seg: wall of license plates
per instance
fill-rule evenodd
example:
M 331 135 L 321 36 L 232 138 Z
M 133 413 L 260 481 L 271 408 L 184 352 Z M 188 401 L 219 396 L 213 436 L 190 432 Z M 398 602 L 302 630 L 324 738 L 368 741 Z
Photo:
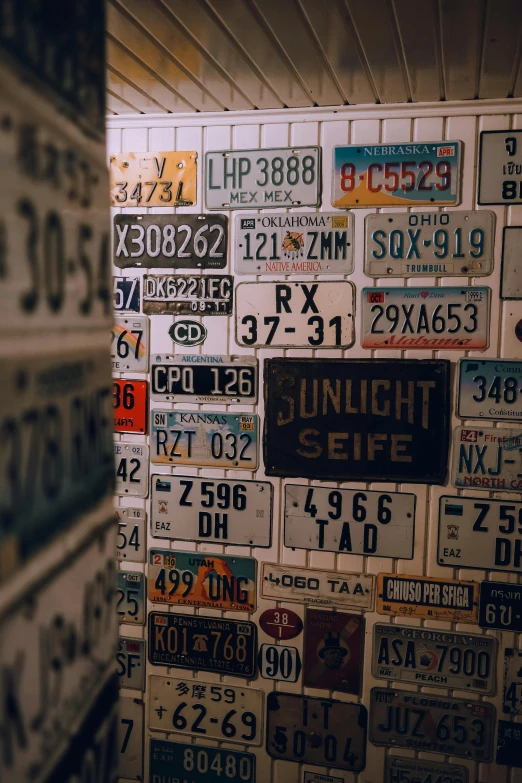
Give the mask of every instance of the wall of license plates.
M 118 668 L 129 735 L 123 770 L 124 779 L 212 781 L 407 783 L 507 783 L 520 761 L 522 693 L 522 584 L 519 588 L 522 552 L 522 317 L 520 271 L 522 200 L 522 120 L 505 106 L 478 103 L 437 108 L 403 107 L 390 118 L 387 109 L 257 113 L 180 119 L 112 118 L 109 122 L 116 325 L 112 340 L 116 434 L 120 641 Z

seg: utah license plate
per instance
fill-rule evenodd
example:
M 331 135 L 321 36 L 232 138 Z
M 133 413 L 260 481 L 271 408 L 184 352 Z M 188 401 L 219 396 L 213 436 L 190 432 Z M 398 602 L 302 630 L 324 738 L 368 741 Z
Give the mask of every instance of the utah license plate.
M 484 419 L 510 421 L 522 421 L 522 362 L 499 359 L 492 359 L 482 360 L 475 358 L 459 359 L 458 416 L 463 419 Z
M 152 364 L 151 375 L 152 379 L 151 396 L 153 400 L 173 402 L 187 402 L 201 404 L 216 402 L 231 404 L 255 404 L 257 400 L 257 360 L 253 357 L 233 355 L 217 355 L 199 354 L 181 355 L 161 354 L 155 356 Z
M 138 433 L 143 434 L 147 433 L 148 415 L 148 382 L 135 379 L 113 379 L 113 404 L 114 432 L 119 433 Z
M 469 783 L 468 769 L 461 765 L 442 763 L 444 762 L 427 761 L 419 759 L 403 758 L 394 756 L 386 758 L 385 774 L 384 783 L 437 783 Z
M 117 599 L 117 614 L 120 623 L 125 623 L 141 625 L 145 624 L 145 578 L 144 574 L 136 571 L 119 571 L 117 575 L 118 579 Z
M 420 618 L 445 621 L 475 623 L 477 618 L 478 592 L 478 583 L 451 579 L 446 580 L 435 577 L 413 576 L 379 573 L 377 577 L 377 613 L 385 615 L 399 615 L 405 617 Z
M 116 473 L 116 484 L 115 493 L 119 495 L 145 498 L 148 494 L 149 460 L 149 446 L 131 442 L 119 441 L 114 444 L 114 449 Z
M 116 316 L 112 329 L 111 346 L 112 369 L 116 372 L 141 372 L 145 373 L 148 371 L 150 346 L 149 339 L 149 320 L 147 316 Z
M 129 562 L 144 562 L 145 558 L 147 538 L 146 523 L 147 513 L 144 509 L 120 506 L 115 508 L 115 513 L 118 524 L 118 533 L 116 545 L 116 558 L 120 560 L 125 560 Z
M 353 574 L 281 565 L 270 563 L 262 563 L 261 594 L 264 598 L 308 604 L 357 608 L 368 610 L 373 606 L 373 576 L 368 574 Z
M 233 279 L 230 275 L 183 276 L 173 275 L 144 275 L 143 311 L 147 314 L 190 315 L 231 315 L 232 311 L 233 291 Z
M 126 152 L 111 155 L 109 168 L 111 207 L 163 207 L 192 206 L 196 201 L 196 165 L 197 151 L 169 151 L 167 152 Z
M 116 655 L 117 671 L 119 678 L 119 685 L 124 688 L 141 691 L 145 691 L 145 671 L 146 667 L 145 640 L 134 638 L 119 637 L 118 648 Z
M 256 755 L 246 752 L 197 744 L 174 742 L 151 737 L 150 744 L 150 781 L 167 781 L 173 769 L 180 772 L 185 780 L 190 779 L 191 783 L 223 783 L 223 772 L 227 783 L 255 783 L 256 769 Z
M 453 437 L 454 443 L 451 482 L 456 488 L 467 487 L 489 491 L 521 492 L 522 488 L 522 432 L 520 427 L 511 429 L 458 427 L 454 430 Z

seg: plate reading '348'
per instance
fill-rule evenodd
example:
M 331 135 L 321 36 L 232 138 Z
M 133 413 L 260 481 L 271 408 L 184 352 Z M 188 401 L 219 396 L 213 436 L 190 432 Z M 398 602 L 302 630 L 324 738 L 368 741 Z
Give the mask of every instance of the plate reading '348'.
M 456 488 L 469 487 L 491 491 L 521 492 L 522 488 L 522 428 L 479 428 L 459 427 L 454 430 L 453 439 L 454 443 L 451 482 Z
M 500 359 L 479 359 L 474 357 L 459 359 L 458 416 L 463 419 L 484 419 L 522 422 L 522 361 L 516 361 Z

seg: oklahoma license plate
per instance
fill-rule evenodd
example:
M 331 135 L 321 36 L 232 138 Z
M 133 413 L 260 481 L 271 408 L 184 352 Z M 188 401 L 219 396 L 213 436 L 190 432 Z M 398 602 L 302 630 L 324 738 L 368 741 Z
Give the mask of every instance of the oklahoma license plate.
M 469 783 L 468 768 L 461 765 L 407 758 L 394 757 L 386 757 L 384 783 Z
M 522 710 L 522 651 L 512 648 L 505 648 L 504 653 L 504 668 L 502 698 L 502 707 L 503 713 L 507 714 L 518 715 Z
M 151 395 L 153 400 L 173 402 L 187 402 L 201 404 L 217 402 L 229 404 L 255 404 L 257 400 L 257 360 L 253 357 L 234 355 L 209 355 L 198 354 L 182 355 L 160 354 L 153 358 L 151 373 L 152 378 Z
M 354 325 L 354 286 L 346 280 L 277 283 L 267 282 L 240 283 L 236 288 L 236 305 L 235 340 L 238 345 L 253 347 L 273 347 L 346 348 L 353 344 L 355 338 Z
M 491 491 L 521 492 L 522 488 L 522 428 L 479 428 L 459 427 L 454 430 L 453 437 L 454 444 L 451 482 L 456 488 L 469 487 Z
M 143 625 L 145 622 L 145 578 L 144 574 L 136 571 L 119 571 L 117 575 L 118 579 L 117 599 L 117 611 L 119 622 L 124 623 Z
M 146 553 L 147 535 L 146 525 L 147 513 L 144 509 L 120 506 L 115 508 L 115 513 L 118 524 L 118 533 L 116 545 L 116 558 L 120 560 L 125 560 L 129 562 L 144 562 Z
M 112 329 L 111 346 L 112 369 L 116 372 L 141 372 L 145 373 L 148 371 L 150 346 L 149 339 L 149 318 L 145 316 L 116 316 Z
M 111 155 L 109 168 L 111 207 L 161 207 L 192 206 L 196 201 L 196 165 L 197 151 L 169 151 L 167 152 L 126 152 Z
M 255 783 L 256 775 L 256 755 L 247 752 L 197 744 L 174 742 L 151 737 L 150 744 L 150 781 L 167 781 L 173 769 L 182 774 L 184 780 L 189 780 L 193 783 L 221 783 L 225 780 L 230 783 Z
M 143 639 L 119 637 L 118 648 L 116 655 L 117 669 L 120 687 L 141 691 L 145 691 L 145 671 L 146 667 L 145 642 Z
M 113 379 L 113 407 L 114 429 L 115 433 L 138 433 L 143 434 L 147 433 L 148 413 L 148 382 L 135 379 Z
M 513 361 L 501 359 L 490 359 L 482 360 L 475 358 L 465 358 L 459 360 L 458 416 L 463 419 L 484 419 L 510 421 L 522 421 L 522 361 Z
M 115 312 L 127 312 L 140 313 L 140 308 L 141 277 L 119 277 L 115 276 L 113 279 L 113 307 Z
M 131 442 L 119 441 L 114 444 L 114 449 L 116 473 L 116 483 L 115 494 L 123 496 L 129 496 L 145 498 L 148 494 L 149 446 Z
M 233 289 L 233 281 L 232 276 L 226 275 L 185 276 L 173 275 L 144 275 L 143 311 L 147 314 L 188 315 L 231 315 L 232 311 Z
M 373 576 L 366 574 L 351 574 L 267 563 L 263 563 L 261 579 L 261 596 L 271 599 L 309 604 L 358 608 L 367 610 L 371 609 L 373 602 Z
M 381 614 L 465 623 L 475 623 L 477 618 L 478 592 L 478 583 L 451 579 L 445 580 L 437 577 L 411 576 L 379 573 L 377 577 L 377 612 Z

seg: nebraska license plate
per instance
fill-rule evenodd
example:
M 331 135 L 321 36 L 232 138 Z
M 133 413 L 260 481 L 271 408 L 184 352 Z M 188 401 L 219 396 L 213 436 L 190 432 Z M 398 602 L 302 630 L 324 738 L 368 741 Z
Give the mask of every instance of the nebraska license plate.
M 474 357 L 459 359 L 458 416 L 463 419 L 481 419 L 497 421 L 522 421 L 522 361 L 515 361 L 500 359 L 489 359 L 483 360 Z
M 233 291 L 233 277 L 228 275 L 184 276 L 172 274 L 168 275 L 144 275 L 143 310 L 145 314 L 189 315 L 231 315 L 232 311 Z
M 182 774 L 184 780 L 189 780 L 193 783 L 223 783 L 225 773 L 227 783 L 255 783 L 256 777 L 256 756 L 251 753 L 213 746 L 169 741 L 151 737 L 150 742 L 150 780 L 159 783 L 168 781 L 171 771 L 175 770 Z
M 116 316 L 111 335 L 111 349 L 112 367 L 114 372 L 147 372 L 149 365 L 149 353 L 150 349 L 149 336 L 149 318 L 145 316 L 121 316 Z
M 198 354 L 182 355 L 160 354 L 153 357 L 151 372 L 152 379 L 151 396 L 153 400 L 173 402 L 183 402 L 201 404 L 216 402 L 230 404 L 255 404 L 257 400 L 257 361 L 254 357 L 234 355 L 208 355 Z
M 468 487 L 481 490 L 492 491 L 520 492 L 522 488 L 522 428 L 480 428 L 458 427 L 453 432 L 453 461 L 451 477 L 451 484 L 457 488 Z
M 146 434 L 148 419 L 148 382 L 136 379 L 113 379 L 113 404 L 114 432 L 119 433 L 135 433 Z
M 196 187 L 197 151 L 169 151 L 167 152 L 127 152 L 110 155 L 110 164 L 109 166 L 111 207 L 163 207 L 192 206 L 196 201 Z
M 407 758 L 394 756 L 386 758 L 384 783 L 469 783 L 468 769 L 461 765 Z
M 379 614 L 465 623 L 475 623 L 477 618 L 478 594 L 478 583 L 474 582 L 433 577 L 397 575 L 380 573 L 377 577 L 377 602 L 376 609 Z
M 366 574 L 353 574 L 281 565 L 270 563 L 263 563 L 261 579 L 261 594 L 264 598 L 316 605 L 349 607 L 370 610 L 373 603 L 373 576 Z
M 115 508 L 115 513 L 118 524 L 118 533 L 116 545 L 116 557 L 120 560 L 125 560 L 129 562 L 144 562 L 146 553 L 147 531 L 146 527 L 147 513 L 144 509 L 138 508 L 120 506 Z
M 119 495 L 145 498 L 148 494 L 149 446 L 133 442 L 119 441 L 114 443 L 114 448 L 116 475 L 116 484 L 115 493 Z
M 142 625 L 145 623 L 146 608 L 145 607 L 145 577 L 143 573 L 136 571 L 119 571 L 117 575 L 118 579 L 117 599 L 117 611 L 119 622 L 124 623 Z

